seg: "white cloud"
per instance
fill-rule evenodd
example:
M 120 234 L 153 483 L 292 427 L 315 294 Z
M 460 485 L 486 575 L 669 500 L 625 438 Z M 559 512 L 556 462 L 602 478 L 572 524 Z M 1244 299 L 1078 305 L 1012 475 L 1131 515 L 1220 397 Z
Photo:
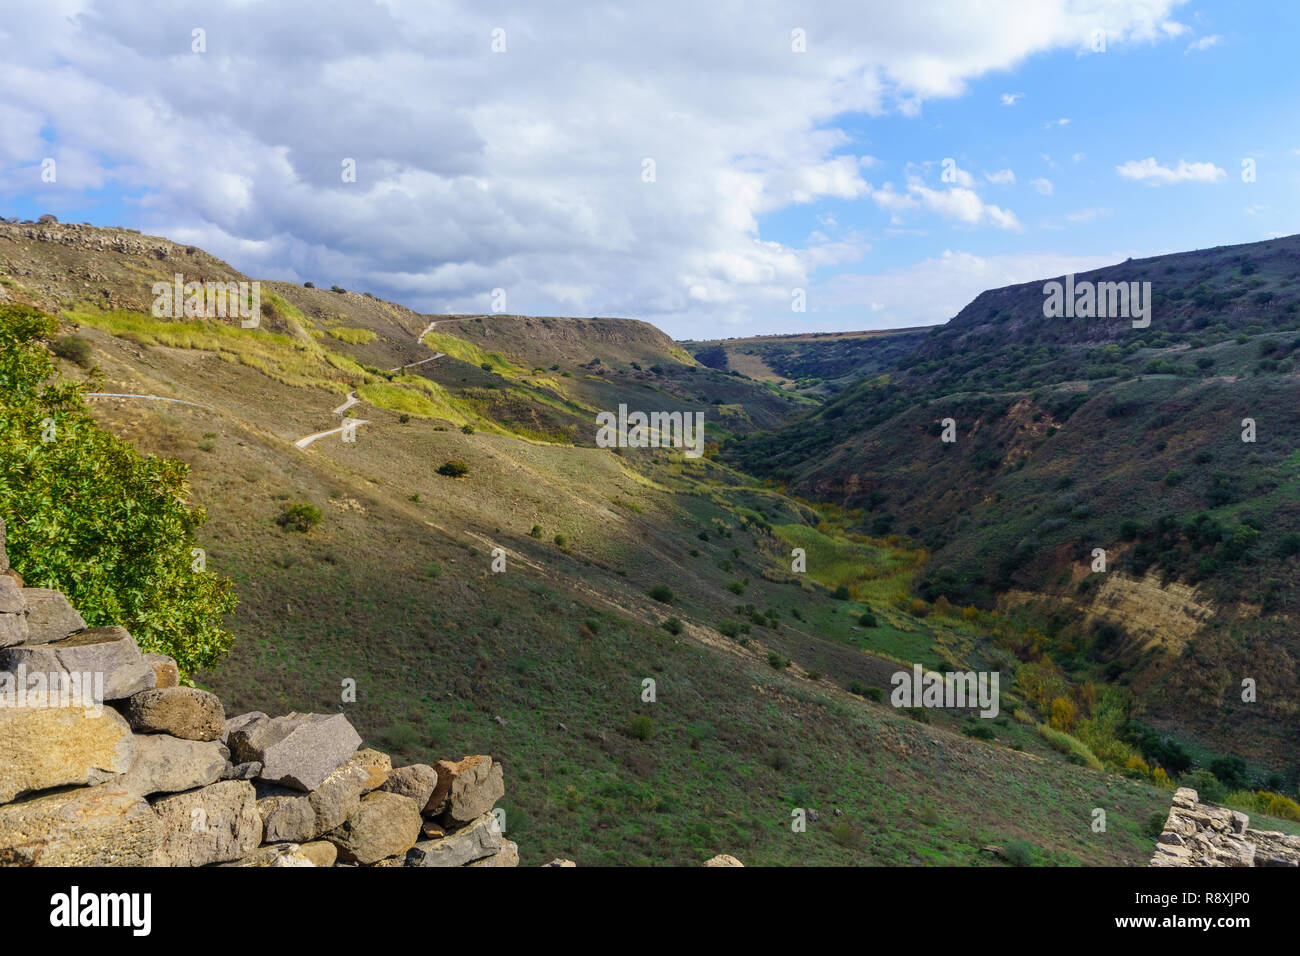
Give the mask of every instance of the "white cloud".
M 1072 121 L 1068 118 L 1061 118 L 1047 122 L 1044 126 L 1045 129 L 1057 128 L 1067 126 Z
M 1218 45 L 1222 38 L 1217 35 L 1209 35 L 1197 39 L 1188 45 L 1184 53 L 1204 51 Z
M 1045 178 L 1037 178 L 1031 181 L 1030 185 L 1034 187 L 1040 194 L 1049 195 L 1053 194 L 1053 185 L 1051 181 Z
M 1000 185 L 1007 185 L 1014 184 L 1016 180 L 1014 171 L 1010 169 L 1005 169 L 992 173 L 985 173 L 985 177 L 989 182 Z
M 1115 168 L 1121 177 L 1139 181 L 1145 181 L 1153 185 L 1162 185 L 1186 182 L 1215 182 L 1224 178 L 1227 172 L 1209 162 L 1190 163 L 1181 159 L 1176 167 L 1161 166 L 1152 156 L 1142 160 L 1131 160 Z
M 1005 106 L 1012 106 L 1019 100 L 1025 97 L 1026 94 L 1022 92 L 1016 92 L 1012 93 L 1005 93 L 1001 94 L 1001 103 Z
M 970 186 L 871 190 L 854 139 L 835 126 L 841 116 L 915 115 L 928 100 L 961 95 L 972 81 L 1049 51 L 1069 49 L 1098 21 L 1114 42 L 1158 42 L 1177 0 L 1131 0 L 1100 10 L 1086 0 L 1011 0 L 986 7 L 894 4 L 866 20 L 853 3 L 745 7 L 668 0 L 652 5 L 608 7 L 558 0 L 542 9 L 468 3 L 331 3 L 323 16 L 318 0 L 212 3 L 196 9 L 170 0 L 56 0 L 6 9 L 4 57 L 0 60 L 0 200 L 29 191 L 33 163 L 46 154 L 59 159 L 59 183 L 41 194 L 55 208 L 77 203 L 79 189 L 127 195 L 134 226 L 199 245 L 255 276 L 358 287 L 426 311 L 483 310 L 492 287 L 506 288 L 511 310 L 639 316 L 679 332 L 771 311 L 822 262 L 861 254 L 861 242 L 817 243 L 816 252 L 791 249 L 760 234 L 762 216 L 794 205 L 870 198 L 896 216 L 923 208 L 963 223 L 1019 228 L 1013 213 L 982 202 Z M 810 53 L 798 56 L 788 49 L 792 21 L 808 30 Z M 197 21 L 207 30 L 207 53 L 190 53 L 190 32 Z M 340 182 L 340 163 L 356 159 L 357 183 Z M 490 31 L 506 30 L 507 52 L 491 53 Z M 641 182 L 643 158 L 655 160 L 655 182 Z

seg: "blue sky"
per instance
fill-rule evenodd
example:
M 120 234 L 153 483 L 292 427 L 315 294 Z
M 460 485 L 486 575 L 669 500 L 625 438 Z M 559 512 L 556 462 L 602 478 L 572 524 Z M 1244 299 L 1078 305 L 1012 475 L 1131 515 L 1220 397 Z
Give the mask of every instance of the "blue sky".
M 250 275 L 365 289 L 424 311 L 487 311 L 493 288 L 507 291 L 507 312 L 643 317 L 680 338 L 941 323 L 982 289 L 1164 252 L 1258 240 L 1297 232 L 1300 152 L 1295 61 L 1300 5 L 1157 0 L 1011 0 L 990 7 L 944 0 L 862 11 L 850 4 L 663 4 L 651 10 L 558 3 L 544 11 L 506 3 L 446 4 L 440 17 L 407 2 L 168 4 L 57 0 L 23 6 L 0 27 L 0 214 L 126 226 L 200 245 Z M 357 158 L 358 183 L 339 182 L 339 162 Z M 40 183 L 40 161 L 56 158 L 58 182 Z M 792 290 L 803 289 L 808 311 L 791 311 Z M 1254 182 L 1242 181 L 1242 160 L 1255 161 Z M 489 48 L 494 29 L 504 30 L 506 49 Z M 204 29 L 204 51 L 191 49 L 194 27 Z M 654 182 L 641 175 L 646 157 L 656 161 Z M 805 50 L 793 50 L 793 29 L 805 31 Z

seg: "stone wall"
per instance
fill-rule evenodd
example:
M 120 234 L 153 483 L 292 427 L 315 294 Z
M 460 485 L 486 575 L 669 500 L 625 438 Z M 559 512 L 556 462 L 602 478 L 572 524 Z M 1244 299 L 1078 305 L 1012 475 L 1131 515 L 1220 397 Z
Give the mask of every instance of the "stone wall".
M 176 663 L 166 656 L 142 653 L 125 628 L 89 627 L 59 591 L 23 587 L 21 576 L 9 568 L 0 522 L 0 866 L 517 866 L 518 846 L 505 838 L 493 807 L 504 794 L 502 765 L 483 755 L 394 768 L 388 755 L 360 747 L 361 739 L 343 714 L 290 714 L 274 717 L 258 712 L 228 717 L 220 700 L 211 693 L 179 685 Z
M 1181 787 L 1174 795 L 1171 810 L 1157 842 L 1156 851 L 1151 861 L 1151 866 L 1300 866 L 1300 836 L 1250 829 L 1248 816 L 1242 812 L 1200 803 L 1197 791 Z

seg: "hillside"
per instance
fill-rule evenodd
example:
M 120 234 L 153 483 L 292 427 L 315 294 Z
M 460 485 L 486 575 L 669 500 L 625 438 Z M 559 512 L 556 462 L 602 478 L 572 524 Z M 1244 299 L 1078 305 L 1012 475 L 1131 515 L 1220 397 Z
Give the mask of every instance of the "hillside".
M 65 377 L 91 380 L 91 392 L 171 397 L 194 405 L 135 398 L 90 398 L 100 422 L 142 450 L 188 462 L 191 500 L 209 513 L 197 536 L 210 568 L 232 579 L 241 602 L 227 622 L 237 639 L 228 660 L 195 676 L 234 710 L 345 712 L 364 739 L 405 761 L 434 762 L 454 743 L 459 752 L 491 754 L 514 783 L 502 806 L 525 865 L 560 856 L 588 863 L 695 863 L 723 851 L 755 864 L 997 864 L 981 847 L 1023 842 L 1024 861 L 1143 864 L 1151 855 L 1150 817 L 1164 814 L 1170 794 L 1150 773 L 1115 774 L 1046 726 L 1051 688 L 1012 681 L 1022 666 L 1015 649 L 1035 632 L 1011 617 L 907 599 L 929 556 L 904 540 L 855 534 L 851 515 L 794 499 L 707 454 L 694 461 L 675 451 L 595 448 L 593 411 L 625 401 L 630 407 L 702 409 L 716 438 L 759 433 L 805 406 L 774 389 L 700 366 L 646 324 L 608 320 L 421 316 L 361 294 L 263 284 L 263 329 L 214 320 L 169 321 L 149 315 L 149 285 L 178 271 L 239 279 L 238 273 L 195 250 L 114 229 L 0 226 L 0 277 L 7 299 L 53 310 L 90 353 L 60 362 Z M 888 701 L 891 674 L 912 664 L 1003 671 L 1001 715 L 984 722 L 963 711 L 897 711 Z M 278 519 L 299 503 L 321 512 L 306 532 Z M 334 434 L 297 446 L 351 416 L 363 422 L 351 443 Z M 1107 834 L 1090 832 L 1091 809 L 1102 804 L 1112 816 Z M 805 834 L 789 829 L 794 808 L 818 809 Z M 808 573 L 790 573 L 791 547 L 807 550 Z M 436 473 L 451 459 L 469 466 L 460 479 Z M 1090 737 L 1127 753 L 1110 728 Z M 357 701 L 342 703 L 341 687 L 354 679 Z
M 1148 721 L 1205 761 L 1217 751 L 1246 758 L 1258 780 L 1278 776 L 1293 793 L 1297 781 L 1295 703 L 1300 697 L 1294 594 L 1300 575 L 1300 378 L 1294 353 L 1300 348 L 1300 237 L 1128 262 L 1075 277 L 1076 282 L 1151 281 L 1152 321 L 1137 329 L 1129 318 L 1046 318 L 1043 281 L 985 292 L 883 375 L 860 382 L 781 431 L 736 439 L 725 450 L 727 460 L 800 494 L 852 510 L 851 528 L 875 535 L 896 533 L 934 553 L 918 594 L 1010 610 L 1044 634 L 1043 652 L 1076 681 L 1126 687 Z M 1241 679 L 1258 680 L 1258 701 L 1241 701 Z M 1107 552 L 1105 576 L 1091 569 L 1096 547 Z M 943 441 L 944 419 L 953 419 L 955 442 Z

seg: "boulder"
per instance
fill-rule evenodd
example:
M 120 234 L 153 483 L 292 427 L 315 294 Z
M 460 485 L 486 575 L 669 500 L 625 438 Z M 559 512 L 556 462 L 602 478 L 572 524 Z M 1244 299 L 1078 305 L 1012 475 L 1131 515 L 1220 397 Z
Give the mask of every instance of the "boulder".
M 377 752 L 364 750 L 355 753 L 329 775 L 307 798 L 315 816 L 316 828 L 312 838 L 341 825 L 356 812 L 362 795 L 374 789 L 376 766 L 372 756 Z
M 408 854 L 406 862 L 408 866 L 431 867 L 456 867 L 463 866 L 473 861 L 494 855 L 502 849 L 503 836 L 495 817 L 489 813 L 485 813 L 460 830 L 439 839 L 417 842 Z
M 380 788 L 386 781 L 389 774 L 392 770 L 391 758 L 386 754 L 369 748 L 356 751 L 355 757 L 357 762 L 366 772 L 367 776 L 363 786 L 363 791 L 368 792 Z
M 136 755 L 135 740 L 125 720 L 109 707 L 96 711 L 78 707 L 54 707 L 2 706 L 0 710 L 0 803 L 8 803 L 21 793 L 68 785 L 93 785 L 105 782 L 129 770 Z
M 0 648 L 22 643 L 29 639 L 29 627 L 27 615 L 27 607 L 22 590 L 12 578 L 6 575 L 0 575 Z
M 415 845 L 420 831 L 420 810 L 415 802 L 406 797 L 382 791 L 367 793 L 360 801 L 357 810 L 339 827 L 326 834 L 326 838 L 336 846 L 342 859 L 367 864 L 405 853 Z
M 233 862 L 221 864 L 222 867 L 309 867 L 317 865 L 303 852 L 302 846 L 292 843 L 276 843 L 278 844 L 259 847 L 246 857 Z
M 155 799 L 151 805 L 163 825 L 163 839 L 152 860 L 154 866 L 199 866 L 241 859 L 253 851 L 261 841 L 262 821 L 257 809 L 254 787 L 246 781 L 222 781 L 199 789 Z
M 726 854 L 718 854 L 701 864 L 706 867 L 743 867 L 743 864 L 733 856 Z
M 556 858 L 543 865 L 544 868 L 548 867 L 565 868 L 572 868 L 576 867 L 576 863 L 566 859 Z
M 281 718 L 257 717 L 229 733 L 228 742 L 235 762 L 259 761 L 263 764 L 261 779 L 306 791 L 315 790 L 337 768 L 355 752 L 360 743 L 360 737 L 343 715 L 305 714 L 292 713 Z
M 154 671 L 145 661 L 135 642 L 126 630 L 117 626 L 90 628 L 60 640 L 38 645 L 29 644 L 0 648 L 0 671 L 14 671 L 24 666 L 29 674 L 34 672 L 103 675 L 103 699 L 107 701 L 120 700 L 153 687 L 155 679 Z
M 155 672 L 155 688 L 167 688 L 179 686 L 179 670 L 175 660 L 169 656 L 155 653 L 144 653 L 144 659 Z
M 427 815 L 438 817 L 448 824 L 457 825 L 470 822 L 490 810 L 497 800 L 504 795 L 503 771 L 501 765 L 493 762 L 489 755 L 466 756 L 460 761 L 439 761 L 435 766 L 437 777 L 436 786 L 424 810 Z
M 127 701 L 126 716 L 134 730 L 144 733 L 163 733 L 183 739 L 199 741 L 218 741 L 225 727 L 225 716 L 221 701 L 213 694 L 196 688 L 175 686 L 159 689 L 151 689 L 135 694 Z
M 334 865 L 337 859 L 338 850 L 334 844 L 327 841 L 315 841 L 301 845 L 300 849 L 303 855 L 309 859 L 316 867 L 330 867 Z
M 86 622 L 71 605 L 63 593 L 57 590 L 41 588 L 23 588 L 21 593 L 25 599 L 28 611 L 29 644 L 45 644 L 62 640 L 87 628 Z
M 270 794 L 260 790 L 256 805 L 263 824 L 262 842 L 271 843 L 285 842 L 298 843 L 310 841 L 319 835 L 315 812 L 305 794 L 274 786 Z
M 226 764 L 218 743 L 185 739 L 165 734 L 148 734 L 135 737 L 135 759 L 129 770 L 114 781 L 117 787 L 145 796 L 157 793 L 176 793 L 208 785 L 217 782 Z
M 503 841 L 501 849 L 491 856 L 466 864 L 472 867 L 518 867 L 519 862 L 518 846 L 514 841 Z
M 220 739 L 223 745 L 227 745 L 230 733 L 243 727 L 255 720 L 268 718 L 265 713 L 254 711 L 228 718 L 226 721 L 225 728 Z
M 234 765 L 226 758 L 224 768 L 219 779 L 254 780 L 260 775 L 263 766 L 258 762 L 248 762 Z
M 438 776 L 434 768 L 425 764 L 417 764 L 394 769 L 380 789 L 411 798 L 422 808 L 427 806 L 437 784 Z
M 84 867 L 149 865 L 162 842 L 163 828 L 161 821 L 141 796 L 124 791 L 109 783 L 94 787 L 66 791 L 0 807 L 0 865 Z

